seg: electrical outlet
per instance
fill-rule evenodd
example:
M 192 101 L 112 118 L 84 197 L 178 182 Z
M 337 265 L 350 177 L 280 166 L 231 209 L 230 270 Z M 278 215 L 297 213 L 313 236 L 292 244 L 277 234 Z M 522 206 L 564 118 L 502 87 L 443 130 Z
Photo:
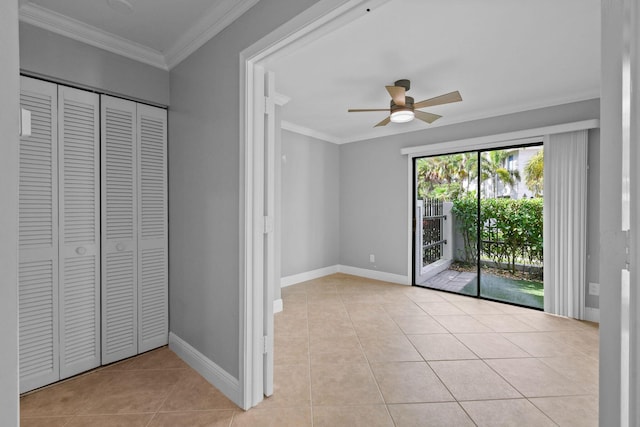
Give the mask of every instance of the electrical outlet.
M 592 295 L 599 296 L 600 292 L 600 284 L 598 283 L 591 283 L 590 281 L 588 291 L 589 295 Z
M 369 255 L 370 263 L 375 263 L 375 256 L 374 254 L 371 254 Z

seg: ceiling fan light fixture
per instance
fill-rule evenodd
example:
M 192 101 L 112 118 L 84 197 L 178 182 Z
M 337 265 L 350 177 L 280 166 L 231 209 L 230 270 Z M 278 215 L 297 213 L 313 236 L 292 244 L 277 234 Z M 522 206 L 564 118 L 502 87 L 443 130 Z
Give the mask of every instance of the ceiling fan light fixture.
M 414 111 L 409 109 L 399 109 L 391 113 L 390 117 L 390 121 L 394 123 L 404 123 L 412 121 L 414 119 L 415 115 Z

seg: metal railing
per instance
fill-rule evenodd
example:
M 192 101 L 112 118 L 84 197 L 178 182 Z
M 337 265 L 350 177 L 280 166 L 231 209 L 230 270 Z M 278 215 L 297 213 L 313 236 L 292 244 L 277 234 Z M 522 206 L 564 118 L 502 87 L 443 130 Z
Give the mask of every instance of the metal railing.
M 447 244 L 447 240 L 443 234 L 443 222 L 447 219 L 447 215 L 443 215 L 443 201 L 436 199 L 426 199 L 424 202 L 424 214 L 422 220 L 422 228 L 423 234 L 422 245 L 423 267 L 441 259 L 443 255 L 443 245 Z

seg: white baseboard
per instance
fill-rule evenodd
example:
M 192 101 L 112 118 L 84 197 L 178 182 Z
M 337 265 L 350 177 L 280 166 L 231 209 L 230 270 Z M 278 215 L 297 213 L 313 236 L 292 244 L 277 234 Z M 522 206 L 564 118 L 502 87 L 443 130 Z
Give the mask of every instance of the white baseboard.
M 399 284 L 406 285 L 410 285 L 410 279 L 406 276 L 384 272 L 376 270 L 372 270 L 348 266 L 343 265 L 339 265 L 339 272 L 352 275 L 383 281 Z
M 585 316 L 585 320 L 597 323 L 599 323 L 600 317 L 599 309 L 597 308 L 585 307 L 585 313 L 584 311 Z
M 278 313 L 283 311 L 283 301 L 282 299 L 278 299 L 273 301 L 273 311 L 274 313 Z
M 299 283 L 315 279 L 329 275 L 334 274 L 339 272 L 339 265 L 335 265 L 326 267 L 310 271 L 288 276 L 280 278 L 280 284 L 281 288 L 293 285 Z
M 337 273 L 343 273 L 367 278 L 405 285 L 411 285 L 410 280 L 408 276 L 401 275 L 374 270 L 360 268 L 342 265 L 335 265 L 323 268 L 288 276 L 280 278 L 281 288 Z M 274 302 L 274 313 L 276 307 Z
M 243 407 L 242 396 L 239 381 L 219 366 L 172 332 L 169 332 L 169 348 L 173 351 L 192 368 L 218 389 L 238 406 Z

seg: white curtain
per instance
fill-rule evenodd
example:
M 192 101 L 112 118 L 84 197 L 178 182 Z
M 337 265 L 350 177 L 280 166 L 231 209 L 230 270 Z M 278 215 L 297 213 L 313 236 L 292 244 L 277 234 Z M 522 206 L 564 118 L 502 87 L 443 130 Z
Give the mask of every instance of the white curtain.
M 587 130 L 579 131 L 546 136 L 544 143 L 544 307 L 546 312 L 580 319 L 584 319 L 584 306 L 586 278 L 587 168 Z

